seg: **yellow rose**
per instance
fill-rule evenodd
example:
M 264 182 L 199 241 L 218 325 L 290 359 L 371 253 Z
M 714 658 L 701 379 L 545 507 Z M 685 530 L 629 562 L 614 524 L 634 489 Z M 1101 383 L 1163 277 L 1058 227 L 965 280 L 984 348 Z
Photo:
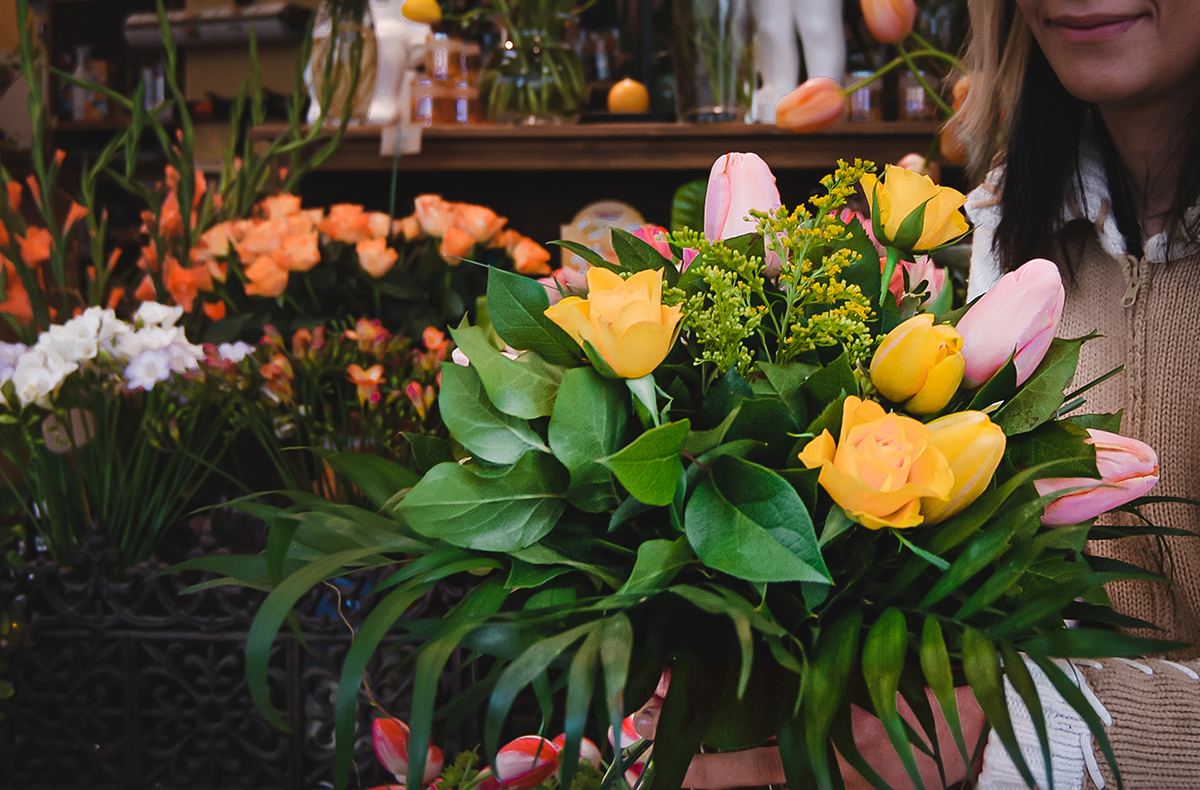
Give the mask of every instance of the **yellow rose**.
M 675 330 L 681 316 L 681 306 L 668 307 L 661 304 L 662 274 L 661 270 L 643 270 L 625 280 L 615 273 L 600 267 L 591 267 L 587 273 L 589 292 L 587 298 L 567 297 L 545 311 L 546 316 L 562 328 L 586 350 L 595 365 L 599 355 L 602 373 L 604 364 L 618 377 L 632 379 L 651 373 L 665 358 L 675 340 Z
M 820 468 L 819 483 L 853 520 L 871 529 L 912 527 L 923 523 L 922 498 L 946 499 L 953 488 L 954 474 L 944 454 L 932 443 L 930 429 L 911 417 L 885 412 L 879 404 L 850 396 L 844 402 L 840 436 L 836 444 L 827 430 L 809 442 L 799 456 L 807 468 Z
M 1001 428 L 981 411 L 965 411 L 950 414 L 932 421 L 926 425 L 930 432 L 930 444 L 944 455 L 954 475 L 954 483 L 946 499 L 936 498 L 923 499 L 920 505 L 926 524 L 936 524 L 949 518 L 967 507 L 988 487 L 1005 451 L 1006 438 Z
M 942 246 L 964 235 L 969 229 L 964 216 L 959 209 L 965 204 L 965 195 L 951 188 L 938 186 L 927 176 L 899 167 L 887 165 L 882 182 L 873 174 L 863 175 L 861 182 L 872 210 L 873 233 L 881 244 L 917 253 L 927 252 Z M 911 217 L 923 207 L 923 217 Z
M 947 325 L 933 325 L 934 316 L 927 313 L 917 315 L 900 324 L 886 336 L 873 357 L 870 368 L 871 380 L 878 391 L 890 401 L 903 404 L 913 414 L 930 414 L 943 409 L 960 386 L 964 373 L 963 338 L 954 327 Z

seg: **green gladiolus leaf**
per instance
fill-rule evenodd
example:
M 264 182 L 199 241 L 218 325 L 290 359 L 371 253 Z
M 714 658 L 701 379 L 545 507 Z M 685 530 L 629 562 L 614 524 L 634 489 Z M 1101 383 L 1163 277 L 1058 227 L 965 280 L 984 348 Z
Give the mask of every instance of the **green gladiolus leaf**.
M 450 331 L 457 344 L 470 360 L 470 367 L 476 370 L 490 401 L 500 412 L 527 420 L 552 414 L 554 399 L 564 372 L 562 368 L 549 364 L 536 354 L 526 354 L 513 361 L 492 346 L 482 328 L 463 325 Z
M 555 455 L 568 469 L 571 480 L 567 495 L 570 502 L 582 510 L 589 512 L 603 512 L 616 507 L 618 499 L 613 473 L 599 463 L 599 459 L 612 455 L 621 448 L 629 418 L 629 399 L 627 389 L 621 382 L 605 378 L 589 368 L 577 368 L 568 371 L 563 377 L 548 430 L 548 441 Z
M 488 398 L 476 369 L 452 364 L 442 367 L 442 388 L 439 398 L 441 415 L 452 436 L 472 454 L 492 463 L 501 464 L 513 464 L 529 450 L 550 451 L 542 439 L 525 420 L 504 413 L 494 407 Z
M 1023 779 L 1031 788 L 1037 785 L 1023 756 L 1012 725 L 1007 705 L 1000 659 L 995 647 L 981 632 L 969 627 L 964 630 L 962 650 L 964 674 L 989 723 L 995 731 Z
M 688 502 L 684 517 L 685 532 L 693 548 L 706 565 L 752 582 L 800 581 L 828 584 L 831 578 L 819 551 L 812 521 L 795 490 L 789 483 L 769 469 L 732 456 L 719 456 L 713 462 L 713 473 L 701 482 Z
M 336 471 L 360 489 L 376 508 L 383 509 L 398 491 L 412 487 L 419 479 L 419 475 L 411 470 L 377 455 L 357 452 L 331 452 L 315 447 L 314 452 L 322 458 Z
M 546 287 L 533 279 L 492 267 L 488 272 L 487 295 L 488 315 L 493 327 L 501 338 L 512 347 L 536 352 L 546 361 L 555 365 L 574 366 L 582 360 L 582 349 L 567 333 L 545 315 L 545 310 L 550 306 Z
M 907 653 L 908 632 L 903 613 L 893 607 L 885 611 L 871 628 L 864 642 L 862 654 L 862 674 L 876 715 L 880 720 L 893 747 L 914 786 L 921 790 L 925 787 L 911 750 L 903 721 L 898 712 L 896 699 Z
M 510 551 L 531 545 L 549 533 L 565 508 L 569 474 L 559 462 L 546 453 L 526 453 L 512 467 L 496 475 L 484 475 L 475 467 L 453 463 L 440 464 L 432 470 L 409 493 L 400 504 L 400 512 L 414 530 L 428 537 L 439 538 L 455 546 L 490 551 Z
M 633 497 L 646 504 L 664 506 L 671 503 L 674 498 L 679 479 L 683 472 L 680 451 L 690 428 L 690 421 L 686 419 L 658 427 L 641 434 L 631 443 L 615 454 L 599 459 L 601 464 L 610 469 Z

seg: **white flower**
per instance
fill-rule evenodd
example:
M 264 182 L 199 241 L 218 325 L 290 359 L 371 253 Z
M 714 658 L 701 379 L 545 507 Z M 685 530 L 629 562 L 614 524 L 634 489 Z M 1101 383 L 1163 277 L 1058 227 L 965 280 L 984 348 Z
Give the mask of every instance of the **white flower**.
M 98 307 L 91 307 L 83 314 L 94 313 L 99 316 L 100 321 L 97 336 L 101 349 L 111 351 L 114 347 L 116 337 L 133 331 L 131 326 L 117 317 L 114 311 L 110 309 L 102 309 Z
M 119 356 L 124 359 L 130 360 L 145 351 L 164 349 L 174 343 L 179 342 L 186 342 L 186 338 L 181 328 L 147 327 L 136 331 L 121 335 L 116 338 L 116 348 Z
M 196 369 L 199 365 L 199 360 L 203 358 L 203 349 L 185 341 L 172 343 L 163 349 L 169 356 L 171 370 L 177 374 Z
M 68 375 L 78 369 L 78 363 L 68 361 L 44 348 L 36 347 L 23 354 L 17 361 L 12 377 L 18 399 L 22 407 L 35 404 L 45 408 L 50 408 L 50 397 L 59 387 Z
M 153 302 L 143 302 L 134 315 L 134 323 L 139 326 L 148 327 L 160 326 L 167 328 L 173 327 L 178 319 L 183 315 L 183 308 L 179 306 L 168 306 Z
M 0 342 L 0 385 L 12 379 L 17 362 L 21 355 L 27 351 L 28 347 L 19 343 L 8 343 Z
M 246 356 L 254 351 L 255 347 L 242 341 L 238 341 L 233 343 L 222 343 L 217 348 L 219 354 L 222 360 L 236 363 L 242 361 Z
M 40 335 L 37 346 L 57 355 L 68 362 L 72 363 L 95 358 L 99 351 L 98 337 L 101 320 L 99 315 L 84 313 L 63 324 L 50 326 L 48 330 Z
M 166 380 L 171 374 L 171 355 L 165 349 L 150 349 L 141 352 L 131 359 L 124 372 L 128 388 L 150 390 L 158 382 Z

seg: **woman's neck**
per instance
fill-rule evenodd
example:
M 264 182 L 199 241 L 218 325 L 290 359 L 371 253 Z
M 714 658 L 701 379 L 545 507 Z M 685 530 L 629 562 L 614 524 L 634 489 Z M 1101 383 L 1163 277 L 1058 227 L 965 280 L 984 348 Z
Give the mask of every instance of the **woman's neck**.
M 1171 165 L 1173 158 L 1181 154 L 1178 143 L 1188 116 L 1186 108 L 1181 109 L 1179 102 L 1161 102 L 1154 106 L 1101 106 L 1099 110 L 1121 163 L 1122 176 L 1126 181 L 1128 197 L 1145 239 L 1165 230 L 1175 197 L 1179 168 Z

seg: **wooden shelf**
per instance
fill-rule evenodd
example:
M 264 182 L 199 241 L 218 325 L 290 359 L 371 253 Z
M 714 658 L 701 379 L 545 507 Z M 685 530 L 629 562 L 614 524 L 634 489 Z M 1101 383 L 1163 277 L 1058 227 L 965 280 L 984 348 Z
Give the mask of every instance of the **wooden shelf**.
M 879 163 L 896 161 L 906 154 L 926 151 L 937 126 L 933 121 L 845 122 L 823 132 L 801 136 L 770 125 L 655 123 L 591 123 L 574 125 L 521 127 L 486 125 L 455 127 L 431 127 L 424 130 L 421 154 L 400 157 L 399 169 L 407 171 L 643 171 L 708 170 L 718 156 L 733 151 L 757 152 L 775 169 L 830 169 L 840 159 L 867 158 Z M 391 170 L 393 158 L 380 155 L 380 130 L 372 127 L 348 128 L 341 147 L 322 168 L 337 171 L 368 171 Z M 251 132 L 255 139 L 272 139 L 285 131 L 282 125 L 262 125 Z

